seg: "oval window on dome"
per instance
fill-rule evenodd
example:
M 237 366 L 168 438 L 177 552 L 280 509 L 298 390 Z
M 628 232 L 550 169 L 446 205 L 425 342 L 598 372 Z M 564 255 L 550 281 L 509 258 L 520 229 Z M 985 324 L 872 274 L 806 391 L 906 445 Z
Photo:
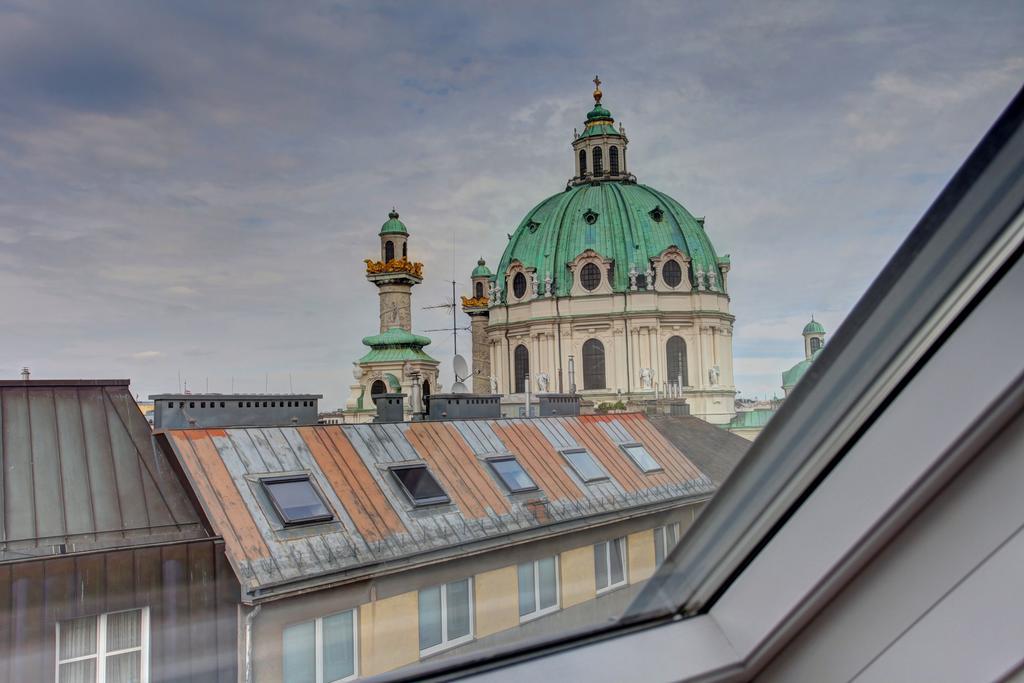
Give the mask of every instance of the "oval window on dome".
M 673 288 L 678 287 L 682 280 L 682 271 L 678 262 L 674 260 L 670 260 L 665 263 L 662 269 L 662 276 L 666 285 Z
M 580 282 L 582 287 L 588 291 L 592 291 L 598 287 L 601 281 L 601 275 L 599 267 L 593 263 L 588 263 L 580 270 Z
M 516 298 L 522 298 L 526 295 L 527 284 L 526 279 L 524 274 L 520 272 L 515 275 L 513 279 L 513 293 Z

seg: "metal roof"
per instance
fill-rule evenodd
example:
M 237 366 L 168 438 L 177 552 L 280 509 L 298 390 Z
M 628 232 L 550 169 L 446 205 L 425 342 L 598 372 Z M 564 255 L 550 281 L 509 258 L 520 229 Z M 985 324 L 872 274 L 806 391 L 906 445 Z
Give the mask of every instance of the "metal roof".
M 581 522 L 598 523 L 602 515 L 619 515 L 712 494 L 716 485 L 639 413 L 599 416 L 295 427 L 170 430 L 158 435 L 159 441 L 173 451 L 194 488 L 214 532 L 224 537 L 227 554 L 239 577 L 245 600 L 252 601 L 320 584 L 347 580 L 388 569 L 519 540 Z M 263 475 L 308 472 L 337 518 L 334 522 L 303 527 L 286 527 L 274 512 L 258 479 Z M 452 504 L 416 508 L 410 503 L 387 470 L 393 465 L 424 462 L 450 497 Z M 539 488 L 529 493 L 508 494 L 485 461 L 488 456 L 512 453 Z M 610 477 L 590 485 L 582 482 L 558 451 L 573 448 L 587 448 Z M 664 468 L 644 475 L 618 446 L 639 441 Z
M 34 380 L 0 382 L 0 562 L 65 552 L 73 552 L 206 537 L 197 513 L 163 453 L 153 445 L 149 425 L 128 391 L 128 380 Z

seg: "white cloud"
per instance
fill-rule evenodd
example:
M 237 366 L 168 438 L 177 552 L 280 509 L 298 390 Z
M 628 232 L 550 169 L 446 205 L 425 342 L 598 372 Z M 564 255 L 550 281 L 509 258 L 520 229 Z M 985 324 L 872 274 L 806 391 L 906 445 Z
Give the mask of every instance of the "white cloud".
M 147 361 L 151 361 L 164 358 L 167 355 L 161 351 L 150 350 L 146 351 L 142 351 L 131 354 L 131 357 L 136 360 Z

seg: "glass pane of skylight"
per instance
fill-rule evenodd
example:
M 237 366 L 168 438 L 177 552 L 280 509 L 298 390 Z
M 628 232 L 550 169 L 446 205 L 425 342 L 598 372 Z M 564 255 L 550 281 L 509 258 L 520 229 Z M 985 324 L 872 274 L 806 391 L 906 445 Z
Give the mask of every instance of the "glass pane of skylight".
M 640 445 L 630 445 L 623 447 L 640 469 L 645 472 L 650 472 L 662 469 L 660 465 L 648 452 L 644 446 Z
M 286 523 L 295 523 L 318 520 L 331 519 L 333 516 L 326 506 L 308 478 L 273 481 L 263 481 L 268 493 Z
M 449 498 L 441 487 L 425 466 L 417 466 L 392 469 L 392 473 L 402 485 L 415 504 L 423 504 L 449 502 Z
M 503 459 L 490 460 L 489 463 L 505 485 L 511 492 L 516 492 L 534 489 L 537 487 L 516 459 L 511 458 Z
M 574 451 L 565 451 L 564 455 L 579 477 L 585 482 L 594 481 L 607 478 L 606 474 L 597 464 L 589 453 L 584 450 L 576 450 Z

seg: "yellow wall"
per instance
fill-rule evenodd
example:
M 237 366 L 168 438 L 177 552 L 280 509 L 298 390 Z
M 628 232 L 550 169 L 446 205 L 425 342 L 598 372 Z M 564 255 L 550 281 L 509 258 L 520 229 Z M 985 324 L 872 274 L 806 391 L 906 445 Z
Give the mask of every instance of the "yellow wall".
M 628 573 L 629 583 L 634 584 L 646 580 L 654 573 L 655 565 L 655 550 L 653 530 L 646 530 L 631 534 L 627 538 L 627 547 L 629 568 Z
M 516 566 L 509 566 L 475 575 L 474 582 L 475 589 L 476 627 L 476 637 L 480 638 L 500 631 L 518 626 L 519 622 L 518 603 L 518 582 Z
M 413 591 L 362 605 L 359 609 L 360 651 L 359 673 L 364 676 L 392 670 L 419 660 L 418 603 L 418 591 Z
M 594 569 L 594 556 L 592 544 L 582 547 L 563 552 L 560 556 L 560 576 L 562 595 L 562 609 L 596 598 L 596 581 Z

